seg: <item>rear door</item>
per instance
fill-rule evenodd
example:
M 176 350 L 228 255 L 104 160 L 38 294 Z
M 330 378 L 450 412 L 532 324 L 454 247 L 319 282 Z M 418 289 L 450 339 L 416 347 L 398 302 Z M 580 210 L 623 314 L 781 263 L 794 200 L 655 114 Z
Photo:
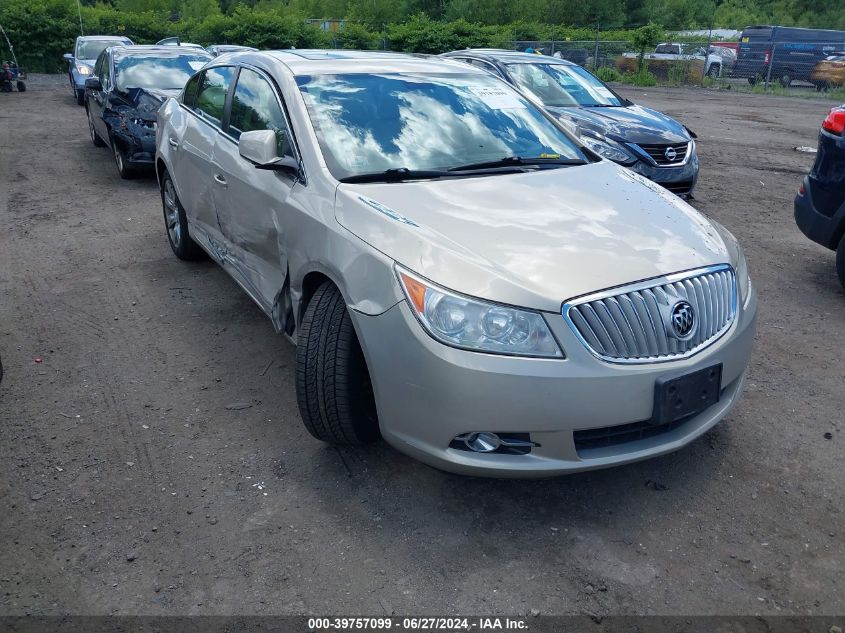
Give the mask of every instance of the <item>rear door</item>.
M 219 226 L 212 195 L 212 173 L 214 146 L 221 129 L 225 106 L 235 73 L 234 66 L 220 66 L 206 69 L 193 77 L 186 85 L 183 101 L 184 116 L 172 117 L 167 134 L 174 158 L 172 162 L 178 194 L 189 218 L 211 237 L 220 234 Z
M 771 53 L 773 31 L 772 27 L 749 27 L 742 32 L 738 49 L 737 61 L 734 70 L 734 75 L 741 77 L 753 77 L 758 76 L 765 77 Z
M 278 155 L 296 155 L 282 99 L 276 87 L 267 75 L 256 69 L 241 67 L 233 93 L 227 129 L 219 137 L 214 151 L 213 184 L 215 205 L 228 252 L 228 259 L 258 303 L 269 313 L 284 283 L 287 271 L 287 257 L 285 246 L 287 221 L 293 211 L 287 200 L 298 181 L 292 174 L 260 169 L 240 156 L 237 142 L 243 132 L 258 130 L 271 130 L 276 133 Z

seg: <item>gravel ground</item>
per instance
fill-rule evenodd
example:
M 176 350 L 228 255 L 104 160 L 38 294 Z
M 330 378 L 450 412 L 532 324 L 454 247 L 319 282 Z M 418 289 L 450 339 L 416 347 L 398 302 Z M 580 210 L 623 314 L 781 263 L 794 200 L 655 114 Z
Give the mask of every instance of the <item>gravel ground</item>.
M 845 401 L 845 297 L 833 274 L 833 254 L 807 241 L 793 225 L 792 198 L 813 157 L 792 148 L 813 145 L 829 101 L 679 89 L 628 90 L 629 97 L 678 117 L 699 134 L 702 171 L 694 205 L 730 228 L 744 245 L 761 302 L 758 336 L 745 397 L 733 414 L 705 437 L 676 454 L 626 467 L 542 481 L 494 481 L 447 475 L 420 464 L 382 444 L 362 450 L 333 449 L 310 438 L 299 421 L 294 388 L 294 350 L 224 272 L 209 262 L 187 265 L 174 259 L 166 242 L 155 179 L 119 180 L 109 152 L 91 146 L 83 114 L 60 77 L 33 77 L 28 93 L 0 94 L 0 351 L 6 369 L 0 399 L 0 614 L 265 614 L 384 613 L 832 614 L 845 612 L 842 454 Z

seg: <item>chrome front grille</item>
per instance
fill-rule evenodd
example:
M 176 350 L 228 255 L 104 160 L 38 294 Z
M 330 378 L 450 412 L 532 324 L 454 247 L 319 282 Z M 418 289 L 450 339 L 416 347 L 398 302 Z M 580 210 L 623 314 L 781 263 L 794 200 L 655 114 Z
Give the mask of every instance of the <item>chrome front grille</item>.
M 639 363 L 673 360 L 690 356 L 716 340 L 730 328 L 736 314 L 737 292 L 734 270 L 726 264 L 663 277 L 601 292 L 567 302 L 563 308 L 563 315 L 584 345 L 595 355 L 604 360 L 623 363 Z M 681 338 L 673 328 L 672 319 L 673 309 L 687 301 L 695 314 L 695 331 Z
M 656 162 L 658 166 L 672 166 L 682 164 L 686 162 L 690 148 L 690 143 L 682 143 L 678 144 L 670 144 L 638 145 L 644 151 Z

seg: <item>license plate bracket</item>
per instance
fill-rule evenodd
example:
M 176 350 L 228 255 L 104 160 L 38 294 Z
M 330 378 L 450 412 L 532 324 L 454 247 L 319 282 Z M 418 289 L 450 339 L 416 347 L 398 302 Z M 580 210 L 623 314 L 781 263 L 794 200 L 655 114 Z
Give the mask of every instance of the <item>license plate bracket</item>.
M 694 372 L 670 379 L 657 379 L 655 386 L 654 408 L 651 423 L 655 425 L 668 424 L 701 412 L 719 401 L 721 389 L 722 364 L 718 364 Z

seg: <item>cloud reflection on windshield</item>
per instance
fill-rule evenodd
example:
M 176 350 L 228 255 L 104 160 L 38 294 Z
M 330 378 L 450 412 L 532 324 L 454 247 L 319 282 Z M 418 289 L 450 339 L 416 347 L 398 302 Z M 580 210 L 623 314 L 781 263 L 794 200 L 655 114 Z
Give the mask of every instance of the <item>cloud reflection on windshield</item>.
M 495 79 L 477 75 L 352 74 L 348 75 L 300 77 L 298 81 L 328 164 L 339 177 L 357 173 L 378 172 L 391 168 L 404 167 L 411 169 L 442 169 L 466 163 L 501 159 L 507 156 L 534 157 L 544 155 L 560 155 L 566 158 L 582 158 L 578 149 L 560 130 L 524 99 Z M 480 96 L 472 89 L 489 88 L 504 92 L 499 100 Z

